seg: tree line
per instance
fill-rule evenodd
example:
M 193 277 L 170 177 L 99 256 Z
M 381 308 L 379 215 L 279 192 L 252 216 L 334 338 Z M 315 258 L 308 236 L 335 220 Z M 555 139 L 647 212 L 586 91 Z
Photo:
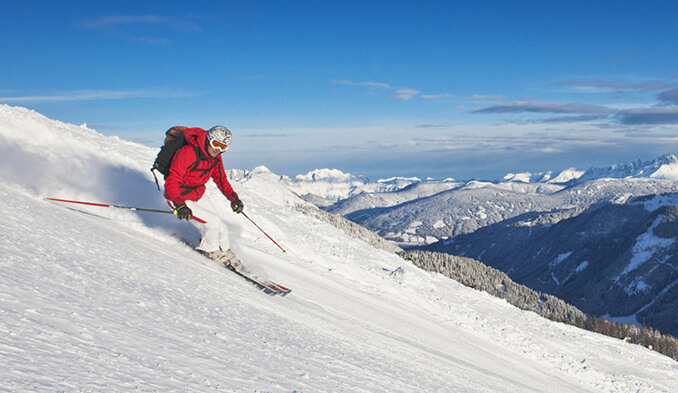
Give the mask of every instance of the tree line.
M 417 266 L 425 270 L 440 273 L 465 285 L 503 299 L 522 310 L 532 311 L 546 318 L 554 321 L 573 325 L 577 327 L 623 340 L 627 342 L 641 345 L 678 361 L 678 340 L 671 335 L 663 334 L 658 330 L 648 326 L 640 327 L 632 323 L 618 322 L 605 318 L 600 318 L 587 315 L 577 308 L 552 295 L 541 293 L 514 282 L 503 272 L 485 265 L 477 260 L 441 253 L 415 250 L 399 253 L 403 258 L 412 262 Z

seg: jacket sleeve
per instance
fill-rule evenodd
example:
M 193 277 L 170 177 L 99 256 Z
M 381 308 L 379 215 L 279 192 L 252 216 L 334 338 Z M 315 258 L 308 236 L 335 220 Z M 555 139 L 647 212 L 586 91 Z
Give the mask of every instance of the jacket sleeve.
M 191 146 L 185 146 L 179 150 L 179 151 L 174 158 L 170 167 L 170 172 L 165 182 L 165 198 L 170 201 L 176 206 L 179 206 L 185 203 L 185 199 L 181 196 L 181 190 L 180 186 L 190 167 L 196 159 L 195 152 Z
M 217 165 L 213 172 L 213 179 L 219 188 L 228 200 L 232 202 L 239 199 L 237 193 L 233 189 L 228 180 L 224 170 L 223 163 L 219 157 Z

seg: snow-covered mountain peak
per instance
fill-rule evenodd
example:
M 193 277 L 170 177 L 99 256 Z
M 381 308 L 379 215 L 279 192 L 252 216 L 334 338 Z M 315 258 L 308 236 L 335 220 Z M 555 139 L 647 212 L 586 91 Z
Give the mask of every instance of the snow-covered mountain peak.
M 281 179 L 287 186 L 291 190 L 305 199 L 319 206 L 328 206 L 340 200 L 345 199 L 363 192 L 386 192 L 402 188 L 412 183 L 412 181 L 406 181 L 401 178 L 394 178 L 390 181 L 378 182 L 371 182 L 365 177 L 352 175 L 336 169 L 317 169 L 304 175 L 298 175 L 293 178 L 285 177 Z
M 560 172 L 557 176 L 553 177 L 553 172 L 551 171 L 535 173 L 528 172 L 518 173 L 508 173 L 501 181 L 508 182 L 539 183 L 562 184 L 571 181 L 580 177 L 586 171 L 579 171 L 574 168 L 569 168 Z
M 549 180 L 551 176 L 551 172 L 541 173 L 536 173 L 524 172 L 522 173 L 509 173 L 503 177 L 503 181 L 512 182 L 534 183 L 537 182 L 545 182 Z
M 420 178 L 414 177 L 392 177 L 390 178 L 377 180 L 378 183 L 385 184 L 402 186 L 406 186 L 410 184 L 415 183 L 421 182 Z M 429 179 L 432 180 L 434 179 Z
M 295 181 L 300 182 L 318 182 L 318 181 L 330 183 L 347 183 L 345 182 L 354 183 L 367 183 L 367 178 L 355 176 L 349 173 L 345 173 L 337 169 L 326 169 L 318 169 L 311 171 L 306 174 L 302 174 L 295 176 Z
M 620 179 L 627 178 L 647 178 L 662 179 L 678 181 L 678 157 L 672 153 L 668 153 L 653 160 L 647 161 L 643 161 L 639 159 L 631 162 L 616 164 L 608 167 L 596 168 L 591 168 L 575 181 L 577 182 L 607 178 L 616 178 Z
M 249 178 L 250 178 L 258 176 L 272 176 L 277 178 L 278 176 L 265 166 L 257 166 L 251 170 L 246 172 L 245 176 Z
M 569 168 L 560 172 L 557 176 L 553 178 L 548 180 L 548 183 L 553 183 L 557 184 L 566 183 L 571 181 L 577 179 L 583 175 L 585 171 L 580 171 L 575 168 Z
M 654 166 L 657 169 L 649 176 L 653 178 L 674 180 L 678 180 L 678 156 L 672 153 L 670 153 L 660 157 L 655 161 Z
M 273 202 L 279 205 L 294 205 L 296 204 L 303 205 L 307 203 L 292 192 L 280 181 L 281 177 L 274 173 L 264 166 L 259 166 L 249 171 L 247 171 L 243 179 L 238 184 L 234 185 L 234 189 L 240 194 L 243 200 L 253 192 L 257 194 L 261 197 L 265 197 L 268 201 Z M 245 185 L 247 186 L 244 190 L 239 185 Z

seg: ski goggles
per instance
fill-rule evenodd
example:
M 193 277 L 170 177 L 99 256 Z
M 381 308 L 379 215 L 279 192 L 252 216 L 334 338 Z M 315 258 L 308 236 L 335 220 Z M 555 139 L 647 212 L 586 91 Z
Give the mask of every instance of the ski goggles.
M 226 151 L 228 149 L 229 145 L 223 143 L 216 140 L 211 140 L 210 143 L 211 147 L 215 149 L 219 150 L 222 152 Z

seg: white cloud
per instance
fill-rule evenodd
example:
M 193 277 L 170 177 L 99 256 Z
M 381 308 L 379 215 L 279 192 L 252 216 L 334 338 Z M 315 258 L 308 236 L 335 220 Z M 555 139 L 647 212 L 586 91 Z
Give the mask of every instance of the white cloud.
M 339 84 L 349 86 L 364 86 L 372 88 L 377 88 L 392 89 L 392 88 L 389 84 L 377 82 L 368 81 L 366 82 L 357 82 L 349 80 L 332 80 L 331 82 L 334 84 Z
M 580 91 L 591 92 L 609 92 L 629 90 L 642 91 L 654 91 L 667 89 L 675 85 L 673 83 L 662 81 L 649 81 L 633 82 L 617 80 L 595 79 L 576 79 L 574 80 L 569 80 L 556 83 L 555 85 L 575 88 Z
M 370 81 L 362 82 L 358 82 L 350 80 L 332 80 L 331 83 L 349 86 L 357 86 L 368 87 L 372 90 L 376 89 L 395 90 L 390 96 L 390 98 L 405 101 L 411 100 L 418 96 L 420 98 L 426 100 L 437 100 L 455 96 L 452 94 L 443 93 L 439 94 L 420 94 L 419 90 L 408 88 L 396 88 L 386 83 Z
M 186 18 L 177 18 L 151 14 L 145 15 L 114 15 L 102 17 L 98 19 L 84 22 L 78 25 L 83 28 L 99 30 L 110 29 L 125 25 L 156 25 L 168 27 L 174 30 L 180 30 L 198 32 L 203 30 L 202 26 L 193 22 Z
M 80 26 L 85 28 L 98 29 L 107 28 L 127 24 L 161 24 L 170 22 L 170 18 L 156 15 L 113 15 L 81 23 Z
M 423 94 L 419 97 L 422 99 L 427 100 L 435 100 L 449 98 L 454 96 L 451 94 Z
M 400 100 L 406 101 L 410 100 L 416 96 L 419 92 L 418 90 L 406 88 L 402 88 L 397 90 L 396 91 L 391 97 L 392 98 Z
M 604 106 L 574 103 L 566 104 L 547 102 L 519 102 L 521 101 L 498 104 L 473 111 L 473 113 L 524 113 L 528 112 L 533 113 L 563 113 L 586 114 L 610 114 L 614 112 L 610 109 Z
M 69 91 L 55 94 L 26 96 L 0 97 L 0 101 L 17 103 L 26 102 L 55 102 L 78 101 L 107 100 L 113 100 L 137 98 L 179 98 L 193 96 L 197 95 L 193 93 L 173 92 L 162 89 L 143 89 L 139 90 L 91 90 Z
M 475 94 L 471 96 L 471 99 L 476 100 L 488 100 L 501 101 L 506 99 L 506 97 L 502 95 L 487 95 Z

